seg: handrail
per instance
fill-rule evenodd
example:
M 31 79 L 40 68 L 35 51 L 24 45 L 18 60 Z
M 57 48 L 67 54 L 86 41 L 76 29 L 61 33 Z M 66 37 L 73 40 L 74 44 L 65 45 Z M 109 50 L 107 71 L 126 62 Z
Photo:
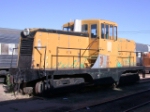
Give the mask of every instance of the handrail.
M 81 51 L 84 50 L 90 50 L 99 51 L 99 49 L 89 49 L 75 48 L 71 48 L 61 47 L 57 47 L 56 50 L 56 70 L 58 70 L 58 50 L 61 49 L 70 49 L 79 50 L 80 54 L 79 53 L 80 65 L 81 65 L 81 59 L 82 55 L 81 57 Z M 81 66 L 79 67 L 81 68 Z
M 19 49 L 17 48 L 13 48 L 12 55 L 11 59 L 10 68 L 12 68 L 12 63 L 13 57 L 13 53 L 15 49 Z
M 44 72 L 45 70 L 45 65 L 46 53 L 47 47 L 45 46 L 35 46 L 34 48 L 38 50 L 39 52 L 38 48 L 44 48 L 45 49 L 44 58 Z
M 76 55 L 77 56 L 73 55 L 69 56 L 71 55 L 52 55 L 52 57 L 57 57 L 55 58 L 60 57 L 70 57 L 71 58 L 72 56 L 73 60 L 73 63 L 72 61 L 73 67 L 74 69 L 74 58 L 76 57 L 80 57 Z M 83 58 L 87 58 L 92 56 L 81 56 L 80 59 Z M 96 58 L 95 57 L 95 59 L 96 59 Z M 80 63 L 81 65 L 81 62 Z M 57 69 L 58 69 L 58 68 L 57 67 Z
M 93 43 L 98 39 L 100 38 L 98 37 L 94 39 L 95 40 L 90 43 L 82 54 L 83 56 L 85 52 L 85 51 L 92 46 Z

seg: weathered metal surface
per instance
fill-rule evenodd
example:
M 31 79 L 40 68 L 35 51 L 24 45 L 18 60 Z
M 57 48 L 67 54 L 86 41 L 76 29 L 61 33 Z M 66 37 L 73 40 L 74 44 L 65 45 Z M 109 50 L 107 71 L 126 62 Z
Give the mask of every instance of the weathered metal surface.
M 140 52 L 148 52 L 149 51 L 148 46 L 148 45 L 140 43 L 136 43 L 136 52 L 138 52 L 140 53 L 137 53 L 136 59 L 137 63 L 137 66 L 141 66 L 142 64 L 142 60 L 143 62 L 142 58 L 142 54 Z
M 136 51 L 143 52 L 148 52 L 148 46 L 145 44 L 140 43 L 136 43 Z
M 93 69 L 78 69 L 62 70 L 38 70 L 26 69 L 22 69 L 18 72 L 17 73 L 17 69 L 15 73 L 13 73 L 15 81 L 14 79 L 14 81 L 19 83 L 19 82 L 23 81 L 26 82 L 30 82 L 36 80 L 45 79 L 46 76 L 48 76 L 48 80 L 50 80 L 52 81 L 52 85 L 53 87 L 53 83 L 54 77 L 60 75 L 58 76 L 64 75 L 69 77 L 73 75 L 76 75 L 78 77 L 82 75 L 82 77 L 86 78 L 87 77 L 91 77 L 91 80 L 96 81 L 96 80 L 100 80 L 106 78 L 113 78 L 111 79 L 115 81 L 113 82 L 118 82 L 122 74 L 126 72 L 133 72 L 133 73 L 135 72 L 144 70 L 144 67 L 122 67 L 118 68 L 109 68 Z
M 15 29 L 1 28 L 0 29 L 0 43 L 14 43 L 18 44 L 19 42 L 20 34 L 21 30 Z
M 19 42 L 20 34 L 21 30 L 16 29 L 0 28 L 0 67 L 1 69 L 8 68 L 11 66 L 11 61 L 12 63 L 12 67 L 16 67 L 17 65 L 17 49 L 16 52 L 13 53 L 16 55 L 14 55 L 12 60 L 12 52 L 13 48 L 12 50 L 13 47 L 17 47 L 17 46 Z
M 17 67 L 17 55 L 14 55 L 12 60 L 12 56 L 10 55 L 0 55 L 0 68 L 9 68 L 11 65 L 11 61 L 12 63 L 12 67 Z
M 32 50 L 33 44 L 33 39 L 32 38 L 28 38 L 26 39 L 22 39 L 21 42 L 20 53 L 18 63 L 19 61 L 18 66 L 20 68 L 30 68 L 31 67 L 32 59 L 32 52 L 33 48 Z
M 104 55 L 99 55 L 96 60 L 96 61 L 92 67 L 93 68 L 104 68 L 108 67 L 108 56 Z

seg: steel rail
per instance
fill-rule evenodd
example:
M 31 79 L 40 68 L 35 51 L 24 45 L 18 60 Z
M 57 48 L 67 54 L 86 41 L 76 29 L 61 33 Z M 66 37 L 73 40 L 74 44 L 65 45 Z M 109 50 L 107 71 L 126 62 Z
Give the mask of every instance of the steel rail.
M 105 102 L 97 103 L 93 104 L 84 106 L 82 107 L 70 110 L 66 111 L 69 112 L 80 111 L 80 110 L 89 108 L 89 109 L 94 107 L 102 105 L 116 101 L 121 100 L 126 98 L 131 97 L 135 95 L 141 94 L 146 92 L 150 91 L 150 89 L 146 89 L 148 90 L 144 90 L 137 93 L 133 93 L 126 95 L 116 98 L 115 98 L 108 100 L 103 101 Z
M 148 104 L 150 104 L 150 101 L 146 101 L 148 102 L 145 102 L 136 106 L 135 106 L 123 111 L 124 112 L 128 112 L 136 109 L 144 106 Z

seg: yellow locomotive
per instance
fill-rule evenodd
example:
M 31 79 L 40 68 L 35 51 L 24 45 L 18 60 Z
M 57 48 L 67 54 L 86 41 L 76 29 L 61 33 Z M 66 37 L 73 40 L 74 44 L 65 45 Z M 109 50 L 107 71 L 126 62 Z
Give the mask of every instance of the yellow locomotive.
M 47 90 L 48 87 L 51 88 L 63 87 L 69 85 L 73 85 L 82 83 L 86 82 L 93 83 L 101 83 L 101 81 L 101 79 L 111 79 L 112 82 L 119 82 L 121 76 L 125 74 L 132 76 L 138 76 L 138 72 L 143 70 L 143 66 L 136 66 L 136 62 L 135 43 L 134 41 L 121 38 L 118 38 L 117 33 L 118 35 L 117 28 L 118 27 L 117 23 L 106 20 L 91 19 L 87 20 L 78 20 L 78 19 L 72 22 L 69 22 L 63 25 L 63 30 L 45 29 L 36 28 L 30 29 L 25 29 L 21 34 L 19 53 L 18 65 L 17 69 L 13 69 L 11 74 L 14 78 L 14 82 L 18 84 L 26 83 L 26 85 L 33 87 L 36 93 L 41 93 L 42 90 Z M 22 86 L 22 88 L 26 88 L 28 86 Z M 42 87 L 46 89 L 36 89 Z M 108 81 L 102 81 L 103 83 Z

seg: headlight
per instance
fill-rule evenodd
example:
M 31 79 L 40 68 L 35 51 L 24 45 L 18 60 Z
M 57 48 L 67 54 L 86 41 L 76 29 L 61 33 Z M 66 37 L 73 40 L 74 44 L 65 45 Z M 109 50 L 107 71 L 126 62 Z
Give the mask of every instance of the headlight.
M 26 30 L 25 28 L 23 32 L 24 36 L 25 36 L 29 35 L 30 31 L 27 27 Z

